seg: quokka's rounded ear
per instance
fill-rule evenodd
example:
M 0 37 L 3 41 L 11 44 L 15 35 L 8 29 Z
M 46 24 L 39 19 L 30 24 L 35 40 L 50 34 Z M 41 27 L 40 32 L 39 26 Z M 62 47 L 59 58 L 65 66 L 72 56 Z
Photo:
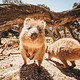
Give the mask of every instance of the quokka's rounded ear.
M 41 22 L 43 27 L 44 25 L 44 30 L 46 26 L 46 22 L 42 20 Z
M 32 20 L 31 18 L 26 18 L 24 21 L 24 27 L 27 23 L 28 25 L 28 22 Z
M 26 18 L 25 21 L 30 21 L 32 19 L 30 18 Z

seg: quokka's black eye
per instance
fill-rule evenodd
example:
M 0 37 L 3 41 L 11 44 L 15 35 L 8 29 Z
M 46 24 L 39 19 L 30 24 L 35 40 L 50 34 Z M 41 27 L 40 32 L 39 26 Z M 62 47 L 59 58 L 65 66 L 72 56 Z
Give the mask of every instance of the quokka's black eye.
M 39 33 L 42 33 L 42 31 L 43 30 L 39 29 Z
M 30 27 L 29 27 L 28 30 L 32 28 Z

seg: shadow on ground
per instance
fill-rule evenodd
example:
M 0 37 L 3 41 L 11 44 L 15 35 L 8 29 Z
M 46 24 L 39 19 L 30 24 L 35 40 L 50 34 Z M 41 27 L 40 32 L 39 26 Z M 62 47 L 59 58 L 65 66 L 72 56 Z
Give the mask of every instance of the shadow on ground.
M 53 80 L 51 76 L 50 75 L 47 70 L 42 67 L 40 67 L 41 72 L 40 73 L 38 69 L 40 68 L 35 64 L 36 63 L 32 64 L 23 66 L 25 67 L 22 66 L 20 70 L 20 79 L 23 80 Z
M 71 68 L 64 69 L 62 64 L 61 64 L 58 62 L 52 60 L 48 60 L 46 61 L 50 61 L 56 64 L 56 66 L 53 64 L 53 65 L 58 68 L 61 72 L 67 76 L 72 77 L 73 77 L 78 80 L 80 80 L 80 70 L 79 69 Z

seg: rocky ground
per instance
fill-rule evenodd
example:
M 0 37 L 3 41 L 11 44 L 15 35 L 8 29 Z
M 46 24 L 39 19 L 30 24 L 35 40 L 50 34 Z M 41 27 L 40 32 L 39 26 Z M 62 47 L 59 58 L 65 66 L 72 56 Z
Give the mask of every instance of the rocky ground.
M 0 51 L 3 54 L 0 54 L 0 80 L 80 80 L 80 60 L 77 60 L 76 63 L 76 67 L 72 69 L 63 69 L 63 65 L 62 65 L 61 61 L 55 58 L 52 58 L 52 60 L 45 60 L 47 59 L 47 55 L 46 53 L 41 67 L 40 69 L 41 71 L 40 73 L 38 69 L 39 67 L 34 63 L 32 63 L 34 62 L 30 60 L 26 60 L 28 61 L 28 65 L 22 66 L 23 64 L 23 60 L 20 54 L 9 54 L 11 50 L 12 51 L 14 52 L 19 50 L 19 46 L 17 41 L 16 43 L 13 39 L 13 41 L 9 40 L 11 41 L 4 39 L 3 38 L 3 43 L 9 42 L 9 45 L 5 45 L 7 46 L 5 49 L 4 45 L 1 49 L 0 47 Z M 2 51 L 4 48 L 4 51 L 2 52 Z

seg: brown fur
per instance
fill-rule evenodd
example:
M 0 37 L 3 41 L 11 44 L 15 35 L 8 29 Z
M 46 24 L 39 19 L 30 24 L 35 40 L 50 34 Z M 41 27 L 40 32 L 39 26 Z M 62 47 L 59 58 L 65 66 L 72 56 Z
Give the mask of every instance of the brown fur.
M 80 46 L 79 42 L 71 38 L 63 38 L 58 40 L 52 44 L 48 46 L 47 52 L 48 54 L 48 58 L 51 59 L 53 57 L 55 57 L 59 59 L 63 62 L 64 68 L 71 67 L 75 67 L 75 60 L 76 60 L 80 59 Z M 67 64 L 67 60 L 71 62 L 72 64 L 72 66 L 70 66 Z
M 45 53 L 45 33 L 44 32 L 45 22 L 41 20 L 35 20 L 30 18 L 26 18 L 24 22 L 24 26 L 20 35 L 20 52 L 22 55 L 24 62 L 24 64 L 27 64 L 26 60 L 27 58 L 32 59 L 35 61 L 36 59 L 37 61 L 39 66 L 41 66 L 42 61 Z

